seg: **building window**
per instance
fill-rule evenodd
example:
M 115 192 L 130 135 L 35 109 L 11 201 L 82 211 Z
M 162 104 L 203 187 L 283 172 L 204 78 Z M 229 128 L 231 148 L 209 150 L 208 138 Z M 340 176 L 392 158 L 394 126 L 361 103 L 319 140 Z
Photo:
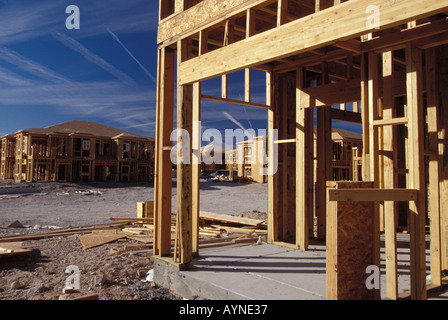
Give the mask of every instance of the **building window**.
M 82 143 L 82 150 L 90 150 L 90 140 L 83 140 Z
M 129 152 L 130 150 L 130 143 L 123 143 L 122 151 L 125 152 Z

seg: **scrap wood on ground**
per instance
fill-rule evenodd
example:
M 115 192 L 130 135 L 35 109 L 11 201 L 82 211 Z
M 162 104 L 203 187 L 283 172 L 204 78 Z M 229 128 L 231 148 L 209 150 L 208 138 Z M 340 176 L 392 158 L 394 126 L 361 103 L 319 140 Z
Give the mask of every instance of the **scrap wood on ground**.
M 99 219 L 108 219 L 113 222 L 92 225 L 63 228 L 58 228 L 54 230 L 39 232 L 31 232 L 27 234 L 13 235 L 0 237 L 0 256 L 7 256 L 30 253 L 32 251 L 22 247 L 22 242 L 28 240 L 35 240 L 54 237 L 60 237 L 76 235 L 85 250 L 108 243 L 125 239 L 132 240 L 143 243 L 143 245 L 128 248 L 125 252 L 147 248 L 151 247 L 153 240 L 152 234 L 154 229 L 153 218 L 149 217 L 129 218 L 119 218 L 115 217 L 105 218 Z M 236 216 L 219 214 L 208 212 L 201 212 L 199 226 L 200 244 L 223 244 L 239 242 L 254 242 L 259 240 L 258 235 L 266 233 L 266 222 L 262 220 Z M 175 215 L 172 218 L 172 231 L 176 232 L 176 220 Z M 15 221 L 15 225 L 21 222 Z

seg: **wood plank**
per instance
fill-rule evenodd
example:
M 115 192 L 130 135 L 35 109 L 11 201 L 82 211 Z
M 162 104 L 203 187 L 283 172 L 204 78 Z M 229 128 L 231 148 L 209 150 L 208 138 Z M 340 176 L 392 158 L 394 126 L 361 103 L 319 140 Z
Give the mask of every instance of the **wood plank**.
M 170 137 L 173 130 L 174 102 L 174 87 L 175 57 L 174 52 L 168 48 L 160 48 L 160 54 L 158 94 L 159 100 L 157 103 L 158 121 L 157 122 L 159 126 L 157 139 L 158 143 L 158 158 L 156 159 L 158 171 L 156 173 L 157 189 L 155 192 L 156 197 L 155 200 L 156 217 L 155 222 L 155 244 L 154 252 L 158 255 L 169 255 L 171 250 L 171 235 L 170 231 L 171 219 L 172 170 L 170 152 L 162 148 L 172 144 Z
M 193 86 L 193 130 L 192 141 L 193 155 L 192 180 L 192 218 L 193 246 L 192 251 L 196 254 L 199 250 L 199 226 L 200 204 L 200 177 L 201 155 L 201 138 L 202 134 L 201 127 L 201 93 L 202 87 L 201 83 L 195 83 Z
M 280 26 L 288 22 L 288 0 L 280 0 L 278 1 L 277 10 L 277 26 Z
M 411 297 L 415 300 L 426 299 L 426 270 L 425 251 L 426 247 L 425 240 L 425 203 L 426 197 L 424 155 L 424 140 L 423 87 L 422 53 L 420 49 L 413 47 L 408 43 L 406 47 L 406 64 L 407 76 L 406 81 L 407 87 L 408 129 L 408 137 L 409 141 L 407 154 L 408 158 L 409 171 L 408 188 L 416 189 L 418 192 L 418 199 L 409 203 L 409 228 L 411 236 L 410 242 L 411 270 Z
M 354 188 L 352 189 L 334 189 L 329 192 L 330 197 L 329 201 L 370 201 L 374 202 L 385 201 L 416 201 L 418 193 L 416 189 L 358 189 Z
M 270 109 L 271 107 L 272 106 L 257 103 L 244 101 L 233 99 L 231 99 L 227 98 L 227 99 L 216 97 L 211 96 L 207 95 L 201 95 L 202 99 L 220 102 L 230 103 L 235 104 L 247 106 L 256 107 L 266 109 Z
M 4 243 L 0 243 L 0 256 L 10 256 L 18 254 L 27 254 L 32 252 L 32 250 L 24 247 L 22 242 L 2 242 Z
M 371 181 L 370 174 L 370 144 L 369 115 L 370 112 L 369 107 L 369 98 L 368 81 L 369 83 L 368 74 L 368 54 L 364 52 L 361 56 L 361 98 L 360 105 L 362 120 L 362 133 L 363 131 L 362 142 L 363 147 L 362 150 L 362 181 Z
M 349 101 L 356 101 L 360 99 L 360 79 L 353 79 L 345 81 L 340 81 L 333 83 L 324 84 L 314 87 L 313 86 L 302 89 L 315 100 L 315 106 L 318 107 L 325 106 L 334 105 L 342 103 Z
M 375 51 L 379 53 L 388 51 L 392 49 L 397 49 L 405 47 L 406 42 L 413 41 L 426 38 L 448 30 L 448 19 L 439 19 L 441 20 L 432 21 L 418 25 L 412 28 L 403 29 L 387 34 L 362 42 L 361 46 L 363 51 Z
M 177 216 L 178 220 L 177 227 L 177 238 L 179 249 L 178 257 L 175 254 L 174 261 L 178 258 L 180 264 L 188 264 L 192 259 L 193 240 L 192 235 L 192 224 L 193 220 L 192 203 L 193 199 L 192 188 L 191 138 L 192 134 L 192 85 L 183 85 L 179 83 L 179 67 L 183 61 L 191 57 L 191 41 L 182 40 L 178 42 L 177 51 L 178 64 L 177 115 L 177 130 L 184 130 L 188 133 L 188 137 L 183 137 L 179 136 L 178 141 L 178 146 L 182 145 L 182 160 L 177 165 Z M 190 141 L 183 141 L 183 138 L 186 138 Z
M 330 110 L 330 116 L 332 120 L 347 122 L 352 123 L 362 124 L 362 118 L 360 113 L 358 113 L 346 110 L 343 110 L 332 108 Z
M 308 205 L 309 198 L 308 181 L 308 174 L 311 174 L 313 170 L 310 170 L 310 163 L 308 157 L 308 148 L 313 147 L 308 145 L 309 140 L 308 135 L 310 131 L 308 118 L 312 109 L 302 103 L 301 95 L 303 94 L 301 90 L 304 86 L 304 68 L 298 68 L 296 72 L 296 122 L 295 126 L 296 142 L 296 196 L 296 245 L 302 250 L 307 250 L 309 242 L 309 231 L 308 224 L 310 223 L 308 213 L 309 206 Z
M 218 221 L 226 223 L 232 223 L 250 226 L 259 227 L 263 225 L 264 225 L 265 221 L 263 220 L 253 219 L 249 218 L 239 217 L 231 215 L 220 214 L 211 212 L 201 211 L 200 214 L 200 219 L 205 220 Z
M 326 106 L 317 109 L 316 156 L 317 159 L 316 164 L 316 181 L 315 196 L 316 200 L 315 209 L 317 220 L 317 237 L 320 239 L 325 239 L 326 233 L 326 207 L 327 201 L 326 196 L 326 181 L 331 180 L 330 175 L 331 176 L 329 158 L 329 145 L 326 141 L 331 141 L 331 107 Z M 324 86 L 328 81 L 326 66 L 326 63 L 323 63 L 323 78 L 322 82 Z
M 250 68 L 246 68 L 245 71 L 245 85 L 244 90 L 245 96 L 244 100 L 246 103 L 250 103 L 251 101 L 251 70 Z
M 118 233 L 114 230 L 110 232 L 106 232 L 96 233 L 95 232 L 88 234 L 81 235 L 80 234 L 79 239 L 84 249 L 88 249 L 118 240 L 127 237 L 126 233 Z
M 270 160 L 268 164 L 268 176 L 267 180 L 268 184 L 268 213 L 267 223 L 269 227 L 267 239 L 268 243 L 272 243 L 275 239 L 274 227 L 275 201 L 275 192 L 274 188 L 275 184 L 275 175 L 274 171 L 276 166 L 273 161 L 277 161 L 277 157 L 274 157 L 275 152 L 274 145 L 274 140 L 275 140 L 273 136 L 274 132 L 274 113 L 272 110 L 268 110 L 268 155 Z M 272 105 L 273 91 L 273 81 L 274 81 L 272 72 L 266 72 L 266 105 Z
M 373 123 L 374 126 L 387 126 L 400 125 L 404 125 L 408 123 L 408 118 L 406 117 L 400 117 L 398 118 L 391 118 L 374 120 Z
M 398 215 L 397 204 L 388 201 L 383 204 L 384 210 L 385 250 L 386 258 L 386 277 L 387 297 L 396 300 L 398 297 L 398 284 L 397 261 L 397 249 L 396 232 L 397 226 L 396 215 Z M 386 121 L 393 119 L 395 113 L 394 80 L 394 72 L 393 52 L 389 51 L 382 54 L 383 100 L 383 120 Z M 383 167 L 382 173 L 384 182 L 383 187 L 387 189 L 399 187 L 395 182 L 394 165 L 396 155 L 391 158 L 384 156 L 382 157 Z M 394 139 L 396 135 L 393 128 L 390 126 L 382 128 L 383 138 L 382 150 L 390 151 L 394 149 Z
M 442 285 L 442 274 L 441 254 L 440 199 L 440 194 L 439 177 L 441 174 L 439 167 L 439 146 L 438 142 L 439 126 L 439 108 L 438 89 L 437 62 L 436 49 L 433 48 L 426 50 L 427 107 L 428 143 L 428 150 L 432 153 L 429 157 L 428 172 L 429 194 L 429 209 L 430 231 L 430 255 L 431 283 L 438 286 Z
M 365 0 L 351 0 L 334 7 L 324 10 L 251 37 L 229 46 L 215 50 L 199 57 L 193 58 L 181 64 L 179 84 L 185 84 L 207 79 L 227 73 L 262 64 L 281 58 L 329 45 L 338 41 L 347 40 L 360 36 L 369 32 L 366 22 L 367 16 L 365 12 Z M 392 6 L 388 0 L 373 0 L 368 4 L 377 6 L 381 13 L 379 29 L 382 30 L 396 26 L 414 19 L 424 18 L 448 10 L 448 1 L 427 0 L 423 8 L 420 0 L 396 0 Z M 332 21 L 332 28 L 328 28 L 328 21 Z M 229 59 L 229 57 L 238 57 L 238 59 Z M 284 45 L 278 46 L 279 40 Z

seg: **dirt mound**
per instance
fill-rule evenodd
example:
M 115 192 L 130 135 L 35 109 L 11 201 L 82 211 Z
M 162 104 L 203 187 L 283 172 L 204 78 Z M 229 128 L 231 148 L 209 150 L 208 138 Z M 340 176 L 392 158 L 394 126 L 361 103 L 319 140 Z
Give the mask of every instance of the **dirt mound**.
M 251 210 L 253 211 L 248 211 L 240 213 L 237 216 L 241 217 L 254 219 L 261 220 L 266 220 L 267 218 L 267 213 L 256 210 Z
M 125 240 L 107 244 L 88 249 L 83 248 L 77 236 L 71 236 L 27 241 L 23 241 L 23 246 L 33 250 L 31 254 L 0 258 L 0 300 L 65 300 L 97 293 L 100 300 L 178 300 L 167 290 L 157 286 L 147 278 L 152 267 L 151 250 L 141 250 L 118 255 L 114 253 L 130 246 L 139 246 L 140 244 L 131 240 Z M 79 290 L 69 294 L 64 294 L 63 290 L 67 283 L 73 283 L 66 271 L 69 266 L 75 266 L 79 271 Z

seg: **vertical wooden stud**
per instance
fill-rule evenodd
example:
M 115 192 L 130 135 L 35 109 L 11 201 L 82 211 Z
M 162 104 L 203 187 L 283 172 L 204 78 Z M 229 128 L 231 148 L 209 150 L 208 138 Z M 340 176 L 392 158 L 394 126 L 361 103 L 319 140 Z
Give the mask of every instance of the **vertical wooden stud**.
M 191 144 L 191 137 L 189 141 L 183 141 L 181 136 L 178 140 L 178 144 L 183 146 L 181 159 L 185 160 L 177 164 L 177 220 L 178 244 L 179 248 L 178 261 L 181 264 L 188 264 L 192 259 L 192 223 L 193 219 L 192 212 L 192 181 Z M 178 85 L 177 102 L 177 126 L 178 130 L 185 130 L 190 138 L 192 135 L 192 85 Z M 188 59 L 191 53 L 191 41 L 187 39 L 178 42 L 177 46 L 178 70 L 182 62 Z
M 411 237 L 410 241 L 411 263 L 411 299 L 426 299 L 426 266 L 425 251 L 426 247 L 425 242 L 425 203 L 426 199 L 425 184 L 424 149 L 424 137 L 423 92 L 422 53 L 420 49 L 412 46 L 410 42 L 406 44 L 406 77 L 407 97 L 408 119 L 408 139 L 409 139 L 408 152 L 409 172 L 408 189 L 418 189 L 418 200 L 409 202 L 409 211 L 410 223 L 409 227 Z
M 426 87 L 427 95 L 427 112 L 428 134 L 429 168 L 428 167 L 429 197 L 429 209 L 430 231 L 430 255 L 431 283 L 437 286 L 442 284 L 441 270 L 440 237 L 441 233 L 440 222 L 440 214 L 439 165 L 439 150 L 438 137 L 439 131 L 438 118 L 439 120 L 438 111 L 439 106 L 438 91 L 438 83 L 436 57 L 435 48 L 426 49 L 426 75 L 427 83 Z
M 393 202 L 388 201 L 384 202 L 385 236 L 386 274 L 387 297 L 391 299 L 398 299 L 397 253 L 396 240 L 396 217 L 398 213 L 397 208 L 397 204 Z M 395 103 L 394 88 L 393 52 L 389 51 L 382 54 L 383 62 L 383 119 L 392 119 L 394 116 Z M 383 156 L 383 170 L 384 188 L 389 189 L 397 187 L 395 182 L 394 165 L 395 157 Z M 383 129 L 383 150 L 390 151 L 393 155 L 395 131 L 392 126 L 385 126 Z

